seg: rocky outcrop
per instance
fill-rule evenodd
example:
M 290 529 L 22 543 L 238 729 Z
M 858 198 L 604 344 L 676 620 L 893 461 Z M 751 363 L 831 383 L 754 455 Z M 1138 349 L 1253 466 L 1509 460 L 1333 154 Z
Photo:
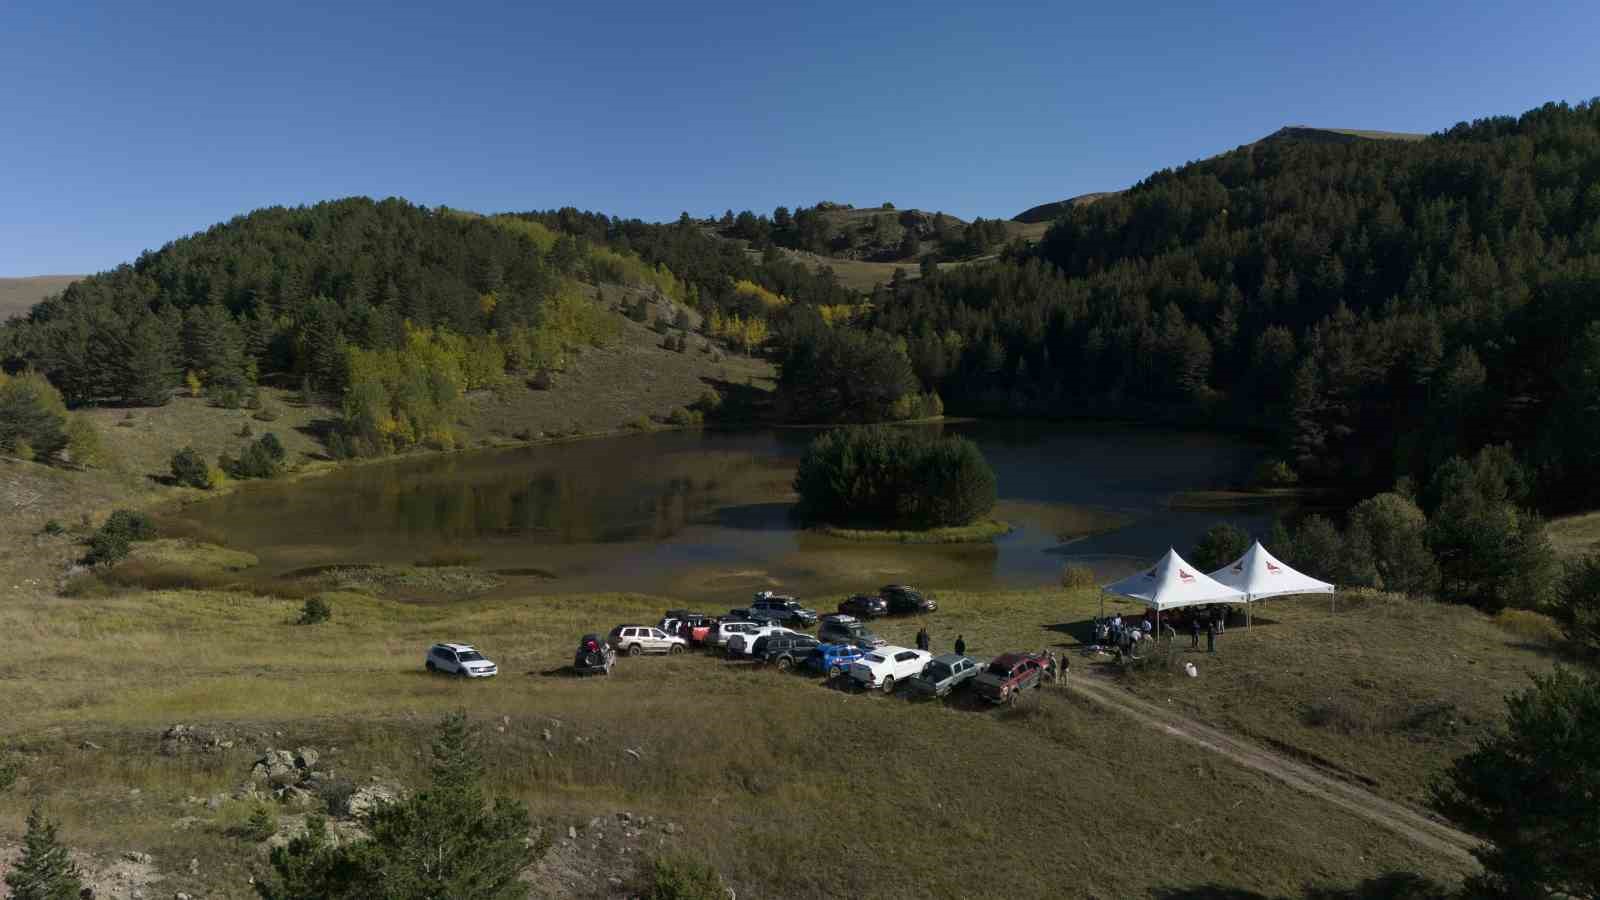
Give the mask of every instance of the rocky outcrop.
M 236 742 L 233 736 L 224 731 L 179 723 L 172 725 L 163 732 L 160 739 L 159 752 L 166 756 L 176 756 L 194 753 L 214 753 L 233 748 Z

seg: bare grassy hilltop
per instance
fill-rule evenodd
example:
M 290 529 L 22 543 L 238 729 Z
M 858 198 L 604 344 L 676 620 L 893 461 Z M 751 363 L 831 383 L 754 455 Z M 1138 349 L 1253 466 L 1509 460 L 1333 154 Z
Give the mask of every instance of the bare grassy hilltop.
M 75 275 L 44 275 L 27 277 L 0 277 L 0 321 L 15 316 L 24 314 L 34 305 L 48 296 L 59 292 L 72 282 L 82 277 Z

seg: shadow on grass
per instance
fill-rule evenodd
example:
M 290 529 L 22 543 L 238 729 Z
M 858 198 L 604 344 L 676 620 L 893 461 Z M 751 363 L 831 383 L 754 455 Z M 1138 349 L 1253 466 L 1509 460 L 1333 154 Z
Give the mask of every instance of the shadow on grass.
M 1307 886 L 1299 896 L 1303 900 L 1450 900 L 1462 895 L 1440 883 L 1414 873 L 1388 873 L 1359 883 L 1351 887 Z M 1213 884 L 1176 888 L 1159 888 L 1152 890 L 1150 896 L 1156 900 L 1291 900 L 1283 895 L 1270 895 L 1244 889 Z

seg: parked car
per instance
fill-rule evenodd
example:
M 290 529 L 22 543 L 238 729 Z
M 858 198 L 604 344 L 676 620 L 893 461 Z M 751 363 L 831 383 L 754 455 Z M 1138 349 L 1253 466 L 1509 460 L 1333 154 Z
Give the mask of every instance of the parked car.
M 714 648 L 725 650 L 731 638 L 737 635 L 753 631 L 761 626 L 757 623 L 746 620 L 728 619 L 723 619 L 712 629 L 707 639 L 707 645 Z
M 993 703 L 1005 703 L 1014 701 L 1019 693 L 1029 687 L 1042 688 L 1046 663 L 1044 658 L 1034 654 L 1020 653 L 1008 653 L 994 659 L 973 679 L 974 689 L 979 695 Z
M 887 641 L 868 629 L 865 623 L 851 616 L 838 614 L 823 617 L 819 626 L 818 638 L 825 641 L 850 643 L 869 649 L 885 645 Z
M 771 635 L 756 639 L 751 655 L 759 662 L 771 664 L 781 671 L 787 671 L 795 666 L 804 662 L 821 643 L 815 638 L 809 635 L 789 633 Z
M 850 674 L 852 679 L 865 688 L 880 689 L 885 693 L 892 693 L 897 683 L 904 682 L 919 674 L 931 659 L 931 654 L 925 651 L 893 646 L 883 646 L 865 654 L 851 665 Z
M 818 623 L 818 612 L 804 608 L 797 597 L 775 594 L 769 591 L 757 593 L 749 609 L 779 617 L 778 620 L 791 627 L 811 627 Z
M 934 658 L 909 684 L 915 695 L 926 697 L 942 697 L 978 675 L 981 670 L 980 664 L 970 657 L 954 654 L 945 654 Z
M 782 624 L 784 616 L 770 610 L 747 607 L 730 609 L 728 614 L 729 618 L 760 623 Z
M 680 636 L 670 635 L 658 628 L 640 625 L 624 625 L 614 628 L 608 637 L 608 641 L 614 648 L 631 656 L 636 656 L 646 653 L 660 653 L 677 654 L 682 653 L 687 646 L 687 641 Z
M 838 613 L 847 614 L 864 619 L 869 619 L 883 616 L 888 613 L 888 603 L 882 598 L 874 595 L 858 594 L 850 597 L 838 604 Z
M 761 624 L 750 630 L 732 635 L 727 644 L 727 654 L 732 657 L 751 655 L 755 644 L 758 639 L 774 635 L 794 635 L 799 633 L 782 625 L 774 624 Z
M 498 669 L 495 663 L 485 657 L 471 645 L 455 643 L 439 643 L 430 647 L 425 657 L 425 668 L 430 672 L 440 672 L 471 678 L 496 676 Z
M 837 678 L 848 673 L 853 663 L 869 652 L 869 648 L 847 643 L 820 643 L 805 661 L 806 665 L 824 674 L 830 678 Z
M 925 613 L 937 610 L 937 602 L 908 585 L 898 584 L 890 584 L 879 589 L 879 596 L 886 601 L 889 613 Z
M 596 634 L 587 634 L 581 638 L 574 658 L 573 669 L 579 675 L 595 674 L 609 675 L 616 659 L 615 651 Z
M 712 617 L 697 613 L 681 610 L 669 610 L 658 626 L 667 633 L 685 638 L 691 644 L 696 645 L 705 643 L 716 621 Z
M 868 648 L 883 646 L 887 642 L 866 629 L 862 622 L 849 615 L 831 615 L 822 617 L 817 634 L 819 640 L 826 642 L 836 642 L 852 644 Z

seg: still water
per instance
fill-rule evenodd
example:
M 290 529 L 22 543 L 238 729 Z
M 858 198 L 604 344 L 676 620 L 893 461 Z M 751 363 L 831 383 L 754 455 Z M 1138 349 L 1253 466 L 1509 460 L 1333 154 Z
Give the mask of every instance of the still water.
M 261 557 L 265 574 L 279 575 L 327 565 L 392 564 L 455 555 L 504 574 L 511 590 L 637 591 L 740 601 L 752 589 L 779 587 L 808 595 L 866 589 L 894 580 L 939 588 L 974 589 L 1050 585 L 1067 562 L 1089 564 L 1105 577 L 1124 573 L 1174 546 L 1185 552 L 1207 526 L 1223 517 L 1261 534 L 1273 511 L 1230 513 L 1176 511 L 1167 502 L 1176 492 L 1222 487 L 1245 480 L 1263 455 L 1262 448 L 1219 435 L 1130 426 L 985 421 L 925 426 L 975 439 L 996 471 L 1000 501 L 995 516 L 1018 527 L 990 544 L 906 545 L 844 541 L 800 529 L 791 521 L 793 468 L 815 431 L 789 430 L 663 432 L 502 451 L 484 451 L 357 467 L 293 484 L 261 484 L 185 509 L 182 516 Z

